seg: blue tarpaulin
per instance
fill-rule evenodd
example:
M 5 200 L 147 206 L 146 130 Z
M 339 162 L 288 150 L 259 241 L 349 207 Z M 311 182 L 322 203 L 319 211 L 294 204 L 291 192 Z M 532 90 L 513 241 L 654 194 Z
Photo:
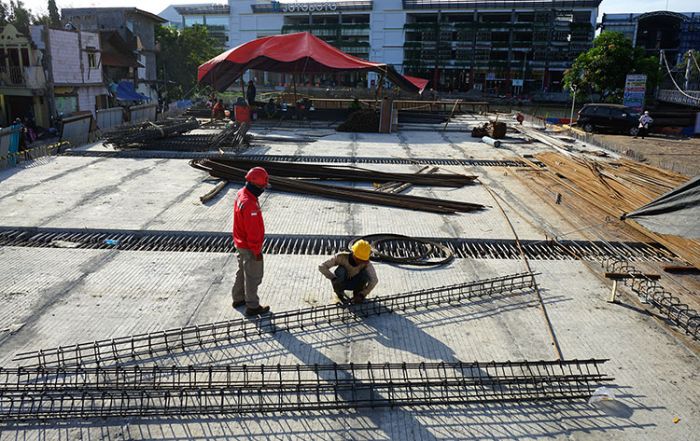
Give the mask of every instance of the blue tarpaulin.
M 126 101 L 147 101 L 151 99 L 149 97 L 135 91 L 134 84 L 128 81 L 122 81 L 117 84 L 115 93 L 117 100 Z

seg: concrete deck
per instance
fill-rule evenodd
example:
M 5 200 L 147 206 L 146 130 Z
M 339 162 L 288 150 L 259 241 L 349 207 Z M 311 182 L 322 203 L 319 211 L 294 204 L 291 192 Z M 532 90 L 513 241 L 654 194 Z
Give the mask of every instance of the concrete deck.
M 610 288 L 589 266 L 577 261 L 531 261 L 565 358 L 609 358 L 604 371 L 615 378 L 613 389 L 623 405 L 622 412 L 612 416 L 583 402 L 416 408 L 217 417 L 72 421 L 50 424 L 0 425 L 0 440 L 127 439 L 356 439 L 427 440 L 460 439 L 691 440 L 700 427 L 697 344 L 679 338 L 659 320 L 636 309 L 631 298 L 622 294 L 627 307 L 606 303 Z M 0 290 L 0 365 L 12 367 L 14 354 L 22 351 L 240 317 L 230 306 L 230 290 L 236 266 L 235 256 L 225 254 L 0 247 L 0 263 L 4 275 Z M 294 363 L 554 359 L 556 355 L 534 292 L 449 308 L 369 318 L 361 323 L 330 327 L 326 330 L 282 332 L 259 340 L 169 356 L 161 364 Z M 0 225 L 202 231 L 229 231 L 235 186 L 207 206 L 197 199 L 213 185 L 204 174 L 189 167 L 186 160 L 58 157 L 43 160 L 39 165 L 0 171 Z M 383 232 L 442 237 L 509 238 L 514 236 L 500 210 L 446 216 L 270 192 L 261 199 L 268 232 L 280 234 L 366 234 Z M 265 150 L 268 154 L 501 158 L 508 156 L 458 133 L 403 132 L 397 135 L 335 134 L 304 146 L 278 143 Z M 265 256 L 265 277 L 260 293 L 263 301 L 279 311 L 332 302 L 330 286 L 315 268 L 326 256 Z M 452 170 L 474 174 L 512 205 L 504 207 L 520 239 L 542 239 L 544 229 L 561 234 L 573 230 L 567 216 L 542 203 L 512 168 L 487 167 Z M 458 259 L 443 268 L 419 269 L 377 264 L 381 282 L 372 295 L 379 296 L 524 271 L 523 261 Z M 433 195 L 494 205 L 493 199 L 482 185 L 453 190 L 416 188 L 410 194 Z M 411 167 L 374 165 L 381 170 L 405 170 Z M 574 232 L 566 238 L 586 237 L 582 232 Z

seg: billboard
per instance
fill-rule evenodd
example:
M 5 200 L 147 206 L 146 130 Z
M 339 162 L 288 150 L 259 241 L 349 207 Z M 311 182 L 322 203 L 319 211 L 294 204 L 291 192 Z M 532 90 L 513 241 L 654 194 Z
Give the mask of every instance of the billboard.
M 624 105 L 635 109 L 640 112 L 643 110 L 646 90 L 646 84 L 647 76 L 644 74 L 627 74 L 626 79 L 623 100 Z

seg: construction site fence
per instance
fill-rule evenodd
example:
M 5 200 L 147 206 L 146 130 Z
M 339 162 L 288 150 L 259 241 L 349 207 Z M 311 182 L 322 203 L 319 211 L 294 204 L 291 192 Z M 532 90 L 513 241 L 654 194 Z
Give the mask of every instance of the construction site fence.
M 75 146 L 86 144 L 94 138 L 94 118 L 92 112 L 86 112 L 86 113 L 64 118 L 62 122 L 61 141 L 66 141 Z
M 101 109 L 96 111 L 96 119 L 98 130 L 105 131 L 122 124 L 125 122 L 124 117 L 124 108 L 120 107 L 115 107 L 111 108 Z
M 16 159 L 19 143 L 21 125 L 13 125 L 6 128 L 0 129 L 0 169 L 16 166 Z
M 466 112 L 486 112 L 490 111 L 490 106 L 488 102 L 473 102 L 458 100 L 437 100 L 433 101 L 419 100 L 393 100 L 393 105 L 395 110 L 408 110 L 428 112 L 455 112 L 459 113 Z M 316 109 L 350 109 L 354 99 L 328 98 L 323 98 L 307 97 Z M 378 100 L 372 99 L 357 99 L 363 108 L 373 108 L 378 107 Z M 280 95 L 280 99 L 286 102 L 294 102 L 295 98 L 294 94 L 285 93 Z M 304 98 L 304 96 L 297 94 L 296 99 Z
M 157 107 L 156 104 L 143 104 L 134 106 L 129 108 L 129 122 L 134 123 L 148 121 L 156 121 L 156 111 Z

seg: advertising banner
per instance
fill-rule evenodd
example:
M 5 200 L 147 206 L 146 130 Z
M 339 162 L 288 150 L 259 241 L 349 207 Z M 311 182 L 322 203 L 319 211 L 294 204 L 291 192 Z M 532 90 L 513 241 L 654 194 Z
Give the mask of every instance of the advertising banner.
M 646 84 L 647 76 L 644 74 L 628 74 L 626 78 L 623 101 L 624 105 L 635 109 L 640 112 L 643 110 L 646 90 Z

